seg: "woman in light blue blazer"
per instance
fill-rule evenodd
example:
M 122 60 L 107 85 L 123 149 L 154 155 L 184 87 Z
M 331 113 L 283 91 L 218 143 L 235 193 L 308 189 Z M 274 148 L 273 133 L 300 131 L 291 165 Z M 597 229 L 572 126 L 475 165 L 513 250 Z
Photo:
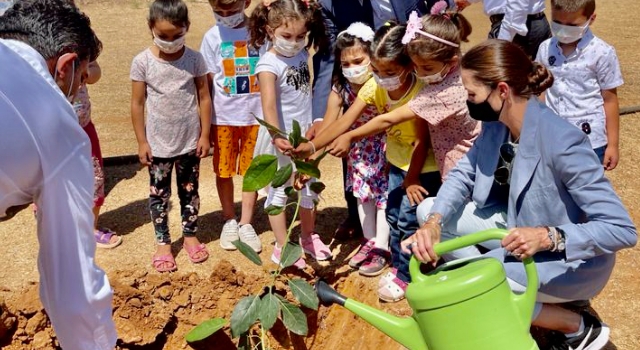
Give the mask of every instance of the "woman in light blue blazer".
M 576 300 L 590 300 L 604 288 L 613 269 L 616 251 L 634 246 L 637 240 L 637 232 L 626 210 L 607 179 L 586 135 L 556 115 L 535 97 L 553 84 L 553 78 L 543 65 L 532 62 L 520 48 L 506 41 L 489 40 L 468 51 L 461 60 L 463 82 L 469 94 L 468 102 L 472 118 L 483 120 L 483 130 L 470 151 L 449 174 L 435 199 L 427 199 L 417 208 L 422 227 L 414 235 L 403 242 L 403 248 L 424 262 L 434 262 L 438 259 L 433 250 L 434 243 L 490 228 L 508 228 L 510 233 L 503 241 L 484 245 L 488 255 L 503 261 L 511 287 L 516 291 L 525 291 L 526 277 L 520 259 L 533 256 L 540 278 L 538 301 L 534 314 L 533 325 L 562 332 L 567 335 L 558 349 L 600 349 L 608 342 L 609 328 L 587 312 L 578 314 L 552 304 Z M 444 259 L 457 258 L 481 254 L 475 246 L 452 253 Z

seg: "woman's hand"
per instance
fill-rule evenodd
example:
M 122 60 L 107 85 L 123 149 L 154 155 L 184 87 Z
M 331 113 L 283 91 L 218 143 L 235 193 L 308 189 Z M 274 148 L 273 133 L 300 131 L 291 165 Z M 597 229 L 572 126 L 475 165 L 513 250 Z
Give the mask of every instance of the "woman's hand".
M 515 257 L 522 260 L 532 256 L 537 252 L 547 250 L 551 247 L 552 243 L 549 238 L 547 228 L 543 227 L 521 227 L 509 229 L 509 234 L 501 241 L 502 246 Z
M 407 254 L 413 253 L 418 260 L 424 263 L 428 263 L 430 262 L 435 266 L 438 260 L 438 257 L 433 248 L 435 244 L 440 243 L 441 229 L 440 224 L 428 222 L 417 230 L 415 234 L 401 242 L 402 251 Z
M 429 193 L 425 188 L 421 186 L 419 180 L 410 178 L 408 175 L 403 182 L 403 187 L 409 200 L 411 205 L 413 206 L 417 205 L 423 201 Z
M 210 148 L 210 141 L 208 137 L 206 138 L 200 137 L 198 141 L 197 146 L 196 154 L 199 158 L 203 158 L 207 156 L 208 156 Z
M 299 144 L 297 148 L 292 151 L 292 152 L 296 157 L 304 159 L 309 158 L 313 153 L 314 149 L 312 145 L 308 142 L 304 142 L 300 144 Z
M 282 137 L 276 137 L 274 140 L 274 144 L 282 153 L 286 155 L 290 155 L 292 150 L 293 150 L 293 147 L 290 142 L 286 139 Z
M 343 134 L 345 135 L 340 136 L 333 141 L 329 147 L 331 155 L 338 157 L 345 157 L 347 156 L 351 146 L 351 138 L 347 134 Z
M 149 166 L 153 160 L 151 148 L 147 142 L 139 144 L 139 148 L 138 153 L 140 163 L 145 166 Z

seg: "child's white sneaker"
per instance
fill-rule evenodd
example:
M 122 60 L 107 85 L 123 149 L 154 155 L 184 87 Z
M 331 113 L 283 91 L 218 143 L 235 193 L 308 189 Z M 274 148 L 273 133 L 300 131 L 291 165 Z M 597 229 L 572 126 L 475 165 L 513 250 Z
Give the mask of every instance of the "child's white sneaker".
M 221 247 L 226 250 L 236 250 L 236 247 L 231 243 L 234 241 L 239 240 L 239 229 L 237 221 L 234 219 L 230 219 L 225 222 L 222 229 L 219 242 Z

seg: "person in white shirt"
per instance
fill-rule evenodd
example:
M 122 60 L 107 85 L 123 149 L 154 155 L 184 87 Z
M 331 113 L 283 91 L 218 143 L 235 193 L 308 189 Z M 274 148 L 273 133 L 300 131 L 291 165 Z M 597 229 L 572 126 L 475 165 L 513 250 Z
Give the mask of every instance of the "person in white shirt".
M 552 22 L 551 26 L 554 37 L 541 44 L 536 60 L 546 66 L 555 77 L 555 82 L 544 94 L 546 104 L 556 113 L 588 135 L 592 147 L 606 170 L 612 170 L 617 166 L 619 159 L 619 106 L 617 94 L 617 88 L 624 84 L 619 62 L 615 48 L 593 34 L 589 27 L 595 19 L 595 0 L 552 0 Z
M 483 1 L 484 13 L 489 16 L 491 23 L 491 29 L 487 38 L 511 41 L 523 48 L 527 54 L 531 59 L 535 59 L 539 45 L 545 40 L 551 37 L 551 33 L 548 21 L 544 13 L 545 7 L 545 0 L 455 0 L 457 6 L 462 9 L 473 3 Z
M 106 275 L 94 262 L 96 244 L 93 234 L 93 167 L 90 155 L 90 140 L 80 126 L 69 100 L 73 98 L 86 72 L 88 63 L 95 60 L 100 53 L 101 45 L 91 28 L 89 19 L 67 0 L 21 0 L 5 12 L 0 23 L 0 135 L 3 145 L 0 149 L 0 221 L 9 219 L 33 202 L 38 206 L 37 231 L 39 244 L 38 267 L 40 275 L 40 298 L 54 328 L 61 346 L 64 350 L 114 349 L 117 337 L 112 317 L 112 291 Z

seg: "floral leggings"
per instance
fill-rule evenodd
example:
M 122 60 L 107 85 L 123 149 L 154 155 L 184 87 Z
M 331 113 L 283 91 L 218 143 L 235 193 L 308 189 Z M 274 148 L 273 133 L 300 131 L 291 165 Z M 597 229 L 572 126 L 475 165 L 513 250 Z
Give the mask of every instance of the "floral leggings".
M 149 208 L 155 231 L 156 240 L 158 244 L 171 244 L 168 223 L 168 202 L 171 195 L 171 175 L 175 163 L 178 193 L 180 201 L 183 235 L 189 237 L 195 236 L 197 229 L 197 223 L 200 201 L 198 192 L 199 180 L 199 170 L 200 158 L 193 152 L 170 158 L 153 157 L 152 163 L 149 167 L 150 187 Z

